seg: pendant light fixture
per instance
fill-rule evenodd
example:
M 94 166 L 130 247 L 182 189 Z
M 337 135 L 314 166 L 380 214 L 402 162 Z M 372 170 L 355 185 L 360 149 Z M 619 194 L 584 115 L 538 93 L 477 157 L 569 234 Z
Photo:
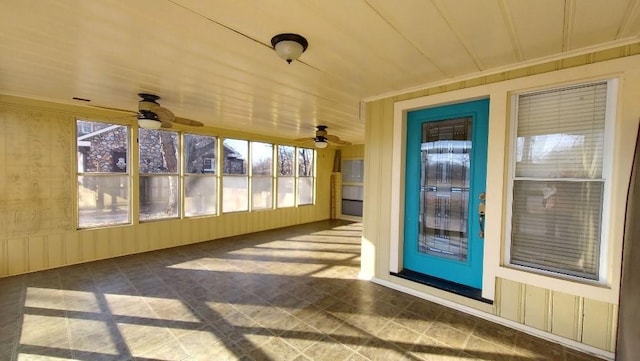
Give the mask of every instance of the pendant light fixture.
M 290 64 L 294 60 L 298 59 L 308 46 L 307 40 L 301 35 L 290 33 L 283 33 L 275 36 L 271 39 L 271 43 L 274 49 L 279 56 L 284 59 Z

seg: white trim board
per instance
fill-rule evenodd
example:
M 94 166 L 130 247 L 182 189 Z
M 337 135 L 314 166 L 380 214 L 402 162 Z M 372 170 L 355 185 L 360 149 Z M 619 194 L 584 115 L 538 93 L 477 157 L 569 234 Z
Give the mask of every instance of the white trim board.
M 606 360 L 614 360 L 615 354 L 611 352 L 603 350 L 569 339 L 556 335 L 519 323 L 463 305 L 431 295 L 385 280 L 373 277 L 370 281 L 377 284 L 433 302 L 449 308 L 499 324 L 551 342 L 559 344 L 572 349 L 587 353 Z

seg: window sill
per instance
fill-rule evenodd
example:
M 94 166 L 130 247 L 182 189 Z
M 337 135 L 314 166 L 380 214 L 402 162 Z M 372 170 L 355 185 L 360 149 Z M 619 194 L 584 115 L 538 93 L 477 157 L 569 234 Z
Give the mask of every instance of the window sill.
M 609 303 L 616 305 L 618 304 L 619 285 L 613 285 L 601 284 L 593 282 L 563 279 L 527 271 L 509 266 L 501 266 L 496 269 L 495 276 L 501 278 L 521 283 L 555 291 Z

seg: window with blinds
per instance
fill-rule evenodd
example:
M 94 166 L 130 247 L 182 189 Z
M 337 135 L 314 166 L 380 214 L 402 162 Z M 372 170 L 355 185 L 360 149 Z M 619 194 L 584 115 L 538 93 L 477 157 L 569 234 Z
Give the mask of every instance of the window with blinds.
M 607 82 L 589 84 L 520 95 L 517 98 L 516 125 L 513 160 L 511 229 L 510 264 L 548 272 L 595 280 L 599 279 L 601 240 L 605 181 L 603 174 L 603 161 L 605 149 L 605 126 L 607 102 Z

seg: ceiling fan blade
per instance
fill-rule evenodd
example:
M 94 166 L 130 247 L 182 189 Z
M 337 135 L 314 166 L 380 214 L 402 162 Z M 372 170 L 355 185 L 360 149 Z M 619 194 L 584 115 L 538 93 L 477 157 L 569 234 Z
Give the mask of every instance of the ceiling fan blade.
M 124 109 L 111 107 L 103 106 L 98 105 L 88 104 L 89 107 L 91 107 L 95 108 L 121 112 L 128 113 L 133 115 L 137 115 L 138 113 L 137 111 L 133 111 Z
M 184 125 L 191 126 L 202 126 L 205 125 L 201 122 L 193 120 L 180 118 L 175 118 L 174 116 L 174 118 L 172 121 L 172 122 Z
M 332 135 L 327 135 L 326 138 L 328 141 L 334 144 L 339 145 L 351 145 L 351 143 L 347 141 L 341 140 L 338 136 Z
M 343 146 L 350 145 L 353 143 L 346 141 L 340 140 L 336 141 L 332 141 L 330 140 L 329 142 L 336 145 Z
M 159 106 L 155 107 L 151 110 L 151 111 L 155 113 L 161 121 L 166 122 L 170 122 L 174 121 L 175 117 L 175 116 L 169 109 Z
M 336 143 L 339 145 L 344 146 L 352 145 L 352 143 L 348 141 L 339 140 L 341 141 Z
M 315 137 L 307 137 L 303 138 L 300 138 L 294 139 L 294 141 L 299 142 L 310 142 L 315 140 Z
M 161 128 L 171 128 L 173 127 L 173 123 L 165 120 L 163 120 L 159 118 L 161 123 Z

